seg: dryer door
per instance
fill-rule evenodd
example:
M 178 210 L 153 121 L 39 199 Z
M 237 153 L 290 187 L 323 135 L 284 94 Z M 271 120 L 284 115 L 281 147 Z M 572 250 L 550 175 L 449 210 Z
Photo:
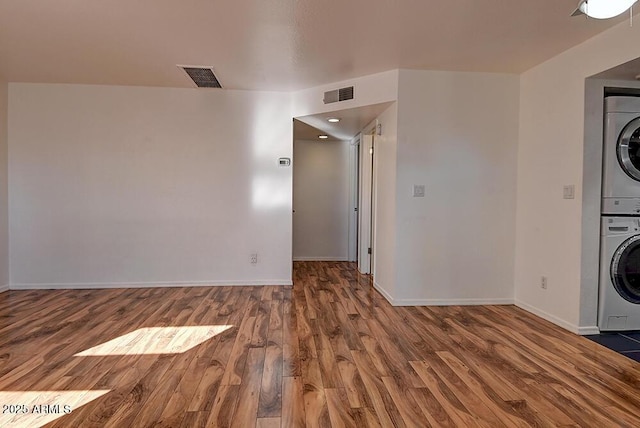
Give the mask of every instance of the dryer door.
M 640 182 L 640 117 L 633 120 L 627 124 L 620 134 L 617 145 L 617 154 L 618 160 L 623 170 L 633 179 Z
M 640 304 L 640 235 L 635 235 L 623 242 L 614 254 L 611 266 L 611 280 L 616 290 L 620 296 L 631 303 Z

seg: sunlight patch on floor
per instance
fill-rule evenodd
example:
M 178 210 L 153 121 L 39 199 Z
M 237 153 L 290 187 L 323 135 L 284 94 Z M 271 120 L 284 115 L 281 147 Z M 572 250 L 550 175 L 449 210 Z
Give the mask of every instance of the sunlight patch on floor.
M 79 390 L 75 391 L 0 391 L 0 427 L 31 428 L 42 426 L 68 414 L 71 414 L 82 406 L 110 392 L 110 390 Z
M 176 354 L 185 352 L 194 347 L 233 327 L 229 325 L 213 325 L 211 326 L 190 326 L 168 327 L 148 327 L 139 329 L 99 345 L 76 354 L 73 356 L 108 356 L 162 354 Z

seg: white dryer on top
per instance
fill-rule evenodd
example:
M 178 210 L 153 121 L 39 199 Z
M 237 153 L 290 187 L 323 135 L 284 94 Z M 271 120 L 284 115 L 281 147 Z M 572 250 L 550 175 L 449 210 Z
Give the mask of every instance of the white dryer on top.
M 613 206 L 612 199 L 631 198 L 640 198 L 640 97 L 620 96 L 605 97 L 604 149 L 602 198 L 603 196 L 602 214 L 620 214 L 620 210 Z

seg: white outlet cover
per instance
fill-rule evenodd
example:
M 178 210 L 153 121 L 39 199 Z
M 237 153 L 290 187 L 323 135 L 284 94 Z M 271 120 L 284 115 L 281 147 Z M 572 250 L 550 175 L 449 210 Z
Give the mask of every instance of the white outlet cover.
M 424 197 L 425 195 L 425 186 L 423 185 L 414 185 L 413 188 L 413 197 Z

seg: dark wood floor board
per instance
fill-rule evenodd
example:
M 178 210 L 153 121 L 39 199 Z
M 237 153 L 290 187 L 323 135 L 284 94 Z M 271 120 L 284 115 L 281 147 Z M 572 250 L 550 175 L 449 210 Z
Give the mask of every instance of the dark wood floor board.
M 260 383 L 261 385 L 257 413 L 258 418 L 265 418 L 280 417 L 282 413 L 282 377 L 283 355 L 281 346 L 275 341 L 270 341 L 266 348 L 264 360 L 263 374 Z
M 253 426 L 258 427 L 397 427 L 640 426 L 640 364 L 584 338 L 575 335 L 514 306 L 393 307 L 373 288 L 370 276 L 359 274 L 352 262 L 294 262 L 294 286 L 237 286 L 91 290 L 34 290 L 0 293 L 0 394 L 57 393 L 63 391 L 109 391 L 46 425 L 50 427 L 132 427 L 141 426 L 206 427 Z M 187 349 L 183 347 L 192 335 L 186 327 L 229 326 L 223 331 Z M 128 338 L 103 354 L 85 355 L 78 354 L 117 338 Z M 121 354 L 142 340 L 155 348 L 152 353 Z M 144 328 L 153 328 L 154 335 L 143 339 Z
M 301 375 L 300 368 L 300 348 L 298 336 L 297 334 L 298 330 L 296 310 L 290 299 L 285 296 L 283 303 L 283 326 L 282 330 L 283 350 L 283 376 L 290 376 L 295 377 Z
M 472 409 L 468 409 L 466 404 L 459 398 L 454 390 L 424 361 L 411 362 L 412 366 L 424 382 L 426 391 L 421 395 L 425 398 L 433 397 L 437 403 L 436 408 L 442 408 L 450 419 L 453 420 L 456 426 L 473 426 L 489 427 L 493 426 L 482 418 L 484 411 L 479 413 L 474 413 Z M 431 407 L 429 403 L 417 402 L 423 409 L 423 413 Z M 417 388 L 418 392 L 423 388 Z
M 394 403 L 404 422 L 409 427 L 422 427 L 429 426 L 428 418 L 423 414 L 420 408 L 415 401 L 414 396 L 410 394 L 409 390 L 400 388 L 392 377 L 383 377 L 382 381 L 386 389 Z
M 109 420 L 105 422 L 105 427 L 111 427 L 116 428 L 120 426 L 132 426 L 131 423 L 141 410 L 151 395 L 153 394 L 157 387 L 161 386 L 164 378 L 172 362 L 172 358 L 165 356 L 151 358 L 155 360 L 148 370 L 135 384 L 129 391 L 120 405 Z
M 250 316 L 244 318 L 240 326 L 232 348 L 222 381 L 222 385 L 241 385 L 242 375 L 250 347 L 252 334 L 255 323 L 255 316 Z
M 523 353 L 522 349 L 527 349 L 528 357 L 537 360 L 537 364 L 544 368 L 544 371 L 538 374 L 537 378 L 543 382 L 550 383 L 554 381 L 562 381 L 564 386 L 578 391 L 591 390 L 599 394 L 590 394 L 584 399 L 589 401 L 591 406 L 600 408 L 615 405 L 623 404 L 631 408 L 639 408 L 639 401 L 640 397 L 636 390 L 625 388 L 626 385 L 638 386 L 638 377 L 634 377 L 624 372 L 618 378 L 607 375 L 608 365 L 601 365 L 599 370 L 592 370 L 587 376 L 583 376 L 583 367 L 589 365 L 588 359 L 581 354 L 574 355 L 575 360 L 570 367 L 572 371 L 568 373 L 562 370 L 566 362 L 536 343 L 525 338 L 520 333 L 511 333 L 519 343 L 525 343 L 527 348 L 520 348 L 519 352 Z M 607 349 L 613 359 L 625 358 Z M 630 383 L 619 379 L 631 379 Z M 600 382 L 600 378 L 605 378 L 604 382 Z
M 408 342 L 402 342 L 401 335 L 392 335 L 387 332 L 377 320 L 371 319 L 367 322 L 372 333 L 376 338 L 377 346 L 372 347 L 376 354 L 377 361 L 385 368 L 386 375 L 391 375 L 402 382 L 404 388 L 415 387 L 421 387 L 423 384 L 408 362 L 420 357 L 410 350 L 411 346 Z
M 347 399 L 351 408 L 361 408 L 366 407 L 373 408 L 373 404 L 370 399 L 357 367 L 352 357 L 338 360 L 338 367 Z
M 378 322 L 386 329 L 387 333 L 393 337 L 397 337 L 402 342 L 404 351 L 407 352 L 411 351 L 414 355 L 418 356 L 430 350 L 420 334 L 409 321 L 410 315 L 406 307 L 394 308 L 387 304 L 383 304 L 375 309 Z
M 454 428 L 461 425 L 455 422 L 445 409 L 435 397 L 430 389 L 426 388 L 411 388 L 409 393 L 420 410 L 427 420 L 426 426 Z
M 302 378 L 304 383 L 303 390 L 303 395 L 305 414 L 305 426 L 310 427 L 323 427 L 330 426 L 330 421 L 321 373 L 319 360 L 313 359 L 303 363 L 302 370 Z
M 123 358 L 111 370 L 95 383 L 92 388 L 102 390 L 107 389 L 111 391 L 103 400 L 95 400 L 83 406 L 76 411 L 64 417 L 54 425 L 60 427 L 77 425 L 81 426 L 86 423 L 98 426 L 104 426 L 128 398 L 130 392 L 144 375 L 155 363 L 156 359 L 143 356 L 136 356 L 127 358 Z M 80 389 L 88 390 L 90 386 L 85 383 Z M 49 390 L 57 390 L 57 387 L 53 386 Z M 72 389 L 65 385 L 64 389 Z
M 362 426 L 358 424 L 352 413 L 352 410 L 349 406 L 345 391 L 341 388 L 335 389 L 326 388 L 325 393 L 331 426 L 338 428 L 358 428 Z
M 218 391 L 213 402 L 211 410 L 207 419 L 206 426 L 209 427 L 215 427 L 226 428 L 231 426 L 238 401 L 240 385 L 222 385 Z
M 317 347 L 315 341 L 314 330 L 311 325 L 311 321 L 306 317 L 304 309 L 305 302 L 298 300 L 298 302 L 295 306 L 296 314 L 296 321 L 298 341 L 298 351 L 300 360 L 303 361 L 318 357 L 317 352 Z
M 282 427 L 300 428 L 305 427 L 306 421 L 304 398 L 304 388 L 302 378 L 298 376 L 294 377 L 283 377 L 282 419 Z
M 270 300 L 261 300 L 258 307 L 255 324 L 251 340 L 250 347 L 266 347 L 267 335 L 269 325 L 271 306 Z
M 430 366 L 436 374 L 442 380 L 469 411 L 493 427 L 504 427 L 508 426 L 503 414 L 497 406 L 491 403 L 487 403 L 473 386 L 465 382 L 465 375 L 454 370 L 441 358 L 436 358 L 429 361 Z M 441 356 L 439 351 L 438 356 Z
M 367 354 L 362 351 L 352 351 L 354 360 L 360 374 L 368 396 L 379 419 L 382 426 L 388 426 L 403 427 L 407 425 L 398 411 L 381 378 L 374 374 L 373 366 Z
M 340 331 L 340 338 L 344 339 L 350 350 L 363 350 L 364 346 L 361 341 L 359 336 L 352 323 L 349 317 L 351 315 L 345 310 L 343 305 L 335 302 L 331 304 L 331 309 L 335 315 Z M 350 314 L 354 316 L 358 314 Z
M 231 425 L 233 427 L 243 428 L 255 425 L 258 414 L 258 410 L 260 394 L 260 389 L 258 386 L 262 382 L 265 359 L 265 348 L 250 348 L 247 355 L 247 360 L 240 387 L 238 394 L 238 402 Z
M 520 414 L 499 395 L 495 390 L 501 388 L 501 382 L 494 382 L 489 379 L 482 379 L 459 359 L 448 351 L 442 351 L 437 353 L 438 356 L 451 370 L 467 386 L 469 391 L 476 397 L 502 421 L 505 421 L 508 426 L 519 427 L 528 426 L 527 421 L 523 420 Z M 528 422 L 539 426 L 540 421 L 531 418 Z
M 204 412 L 186 411 L 182 420 L 178 426 L 180 428 L 205 428 L 207 423 L 208 414 Z

